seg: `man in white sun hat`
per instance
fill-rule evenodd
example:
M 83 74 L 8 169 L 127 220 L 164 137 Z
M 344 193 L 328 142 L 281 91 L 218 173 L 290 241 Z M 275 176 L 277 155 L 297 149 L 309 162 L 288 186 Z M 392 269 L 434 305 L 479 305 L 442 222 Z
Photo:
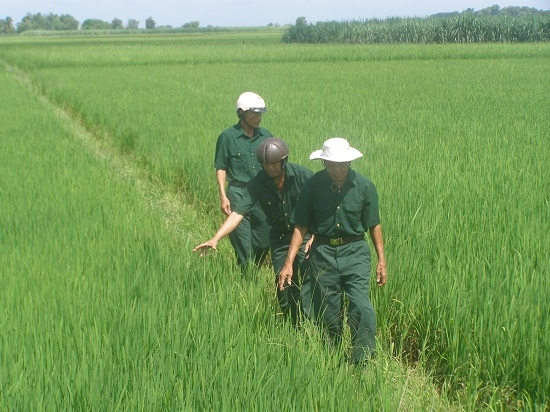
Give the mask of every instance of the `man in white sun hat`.
M 350 146 L 346 139 L 337 137 L 326 140 L 322 150 L 313 151 L 309 159 L 321 159 L 325 169 L 316 173 L 304 186 L 294 210 L 295 227 L 286 262 L 279 274 L 278 286 L 281 290 L 288 286 L 292 275 L 292 265 L 304 237 L 309 232 L 314 234 L 314 241 L 310 252 L 311 268 L 312 307 L 315 318 L 335 344 L 341 343 L 343 311 L 343 294 L 347 296 L 349 303 L 347 315 L 352 337 L 352 349 L 350 361 L 358 365 L 375 354 L 376 315 L 369 297 L 371 260 L 369 246 L 363 234 L 368 231 L 377 255 L 376 281 L 379 287 L 385 285 L 387 276 L 382 233 L 379 215 L 377 190 L 371 181 L 350 168 L 351 161 L 361 157 L 362 153 Z
M 238 98 L 236 104 L 236 112 L 239 119 L 238 123 L 222 132 L 217 139 L 214 164 L 216 171 L 216 178 L 219 194 L 221 211 L 227 216 L 231 214 L 233 209 L 240 205 L 247 184 L 262 168 L 256 157 L 256 153 L 261 143 L 272 135 L 270 131 L 260 127 L 262 116 L 267 110 L 264 100 L 257 94 L 252 92 L 244 92 Z M 268 254 L 269 248 L 269 227 L 265 214 L 259 205 L 254 205 L 237 227 L 229 236 L 232 245 L 235 251 L 238 263 L 243 271 L 249 262 L 260 264 Z

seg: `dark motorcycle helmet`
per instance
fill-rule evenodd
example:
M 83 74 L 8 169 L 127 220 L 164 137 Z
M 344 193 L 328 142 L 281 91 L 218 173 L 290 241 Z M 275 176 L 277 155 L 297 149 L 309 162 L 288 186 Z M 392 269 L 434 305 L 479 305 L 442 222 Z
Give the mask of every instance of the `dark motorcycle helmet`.
M 286 143 L 282 139 L 274 137 L 270 137 L 263 141 L 260 145 L 256 153 L 257 159 L 260 163 L 271 163 L 279 161 L 284 161 L 285 164 L 288 159 L 289 153 L 289 149 Z

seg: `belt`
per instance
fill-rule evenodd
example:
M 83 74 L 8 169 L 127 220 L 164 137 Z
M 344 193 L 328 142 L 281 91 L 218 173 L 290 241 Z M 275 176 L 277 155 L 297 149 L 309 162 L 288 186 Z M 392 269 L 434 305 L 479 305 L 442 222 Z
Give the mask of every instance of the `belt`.
M 337 246 L 346 244 L 357 241 L 364 240 L 364 235 L 357 235 L 339 238 L 332 238 L 316 235 L 314 237 L 314 241 L 323 244 L 327 244 L 333 246 Z
M 238 181 L 230 181 L 229 183 L 228 181 L 228 186 L 233 186 L 241 188 L 245 188 L 247 185 L 247 183 Z

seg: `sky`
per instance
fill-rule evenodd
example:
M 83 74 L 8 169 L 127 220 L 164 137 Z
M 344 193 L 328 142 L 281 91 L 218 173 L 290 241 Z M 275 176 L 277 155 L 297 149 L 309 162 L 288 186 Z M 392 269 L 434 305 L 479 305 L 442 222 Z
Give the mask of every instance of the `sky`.
M 36 14 L 68 14 L 80 22 L 92 18 L 110 22 L 116 18 L 122 20 L 125 25 L 130 18 L 139 21 L 139 28 L 145 28 L 145 19 L 153 18 L 157 27 L 169 25 L 173 27 L 179 27 L 188 22 L 198 21 L 201 27 L 213 26 L 230 27 L 248 27 L 265 26 L 271 23 L 281 25 L 294 24 L 299 17 L 305 17 L 307 22 L 364 20 L 372 18 L 403 17 L 422 17 L 441 12 L 463 11 L 469 8 L 479 10 L 497 4 L 502 8 L 510 6 L 526 6 L 550 11 L 550 0 L 520 0 L 512 1 L 490 0 L 345 0 L 164 0 L 0 0 L 0 18 L 11 17 L 17 25 L 27 13 Z

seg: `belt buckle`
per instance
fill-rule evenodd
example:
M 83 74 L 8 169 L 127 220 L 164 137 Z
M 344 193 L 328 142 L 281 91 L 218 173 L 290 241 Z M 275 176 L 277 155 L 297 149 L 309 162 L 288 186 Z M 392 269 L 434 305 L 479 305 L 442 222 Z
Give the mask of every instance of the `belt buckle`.
M 338 246 L 342 244 L 342 238 L 338 238 L 334 239 L 330 238 L 332 239 L 329 239 L 329 244 L 332 246 Z

